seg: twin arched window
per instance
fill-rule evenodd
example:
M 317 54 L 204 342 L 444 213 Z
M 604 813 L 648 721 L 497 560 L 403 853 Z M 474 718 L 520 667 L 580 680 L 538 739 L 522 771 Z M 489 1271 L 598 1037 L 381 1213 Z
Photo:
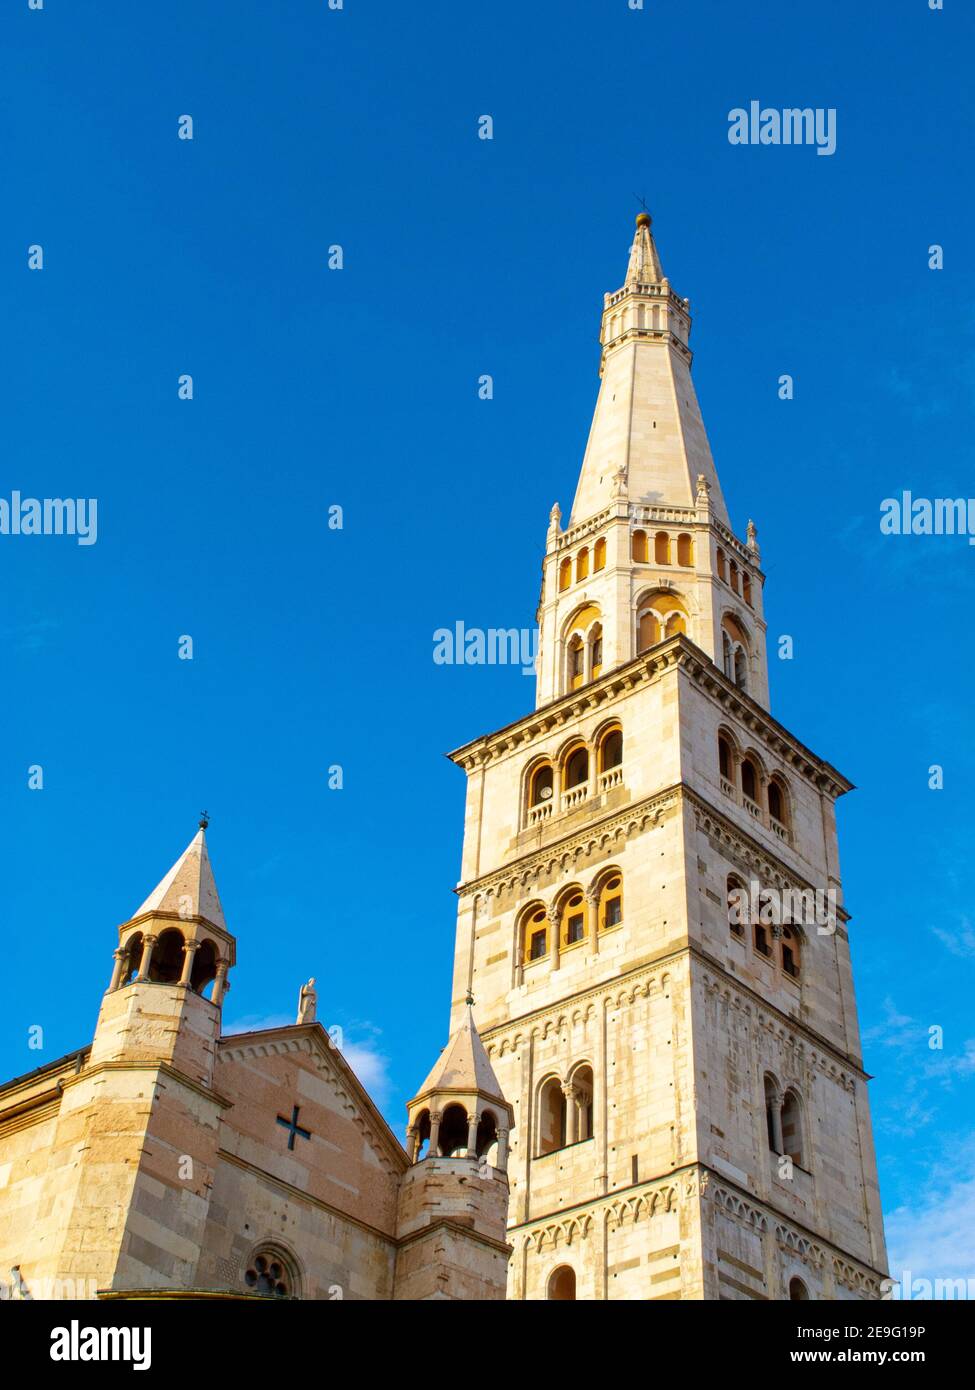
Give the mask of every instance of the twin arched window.
M 590 681 L 598 678 L 602 671 L 603 659 L 603 634 L 600 609 L 596 604 L 587 604 L 575 613 L 567 626 L 565 638 L 565 671 L 564 690 L 569 691 L 577 689 Z
M 558 1076 L 549 1076 L 539 1088 L 538 1097 L 535 1154 L 541 1157 L 572 1144 L 584 1142 L 593 1137 L 594 1113 L 594 1083 L 592 1067 L 586 1062 L 575 1066 L 564 1083 Z
M 722 619 L 722 662 L 724 674 L 746 693 L 748 689 L 751 661 L 749 637 L 742 625 L 732 614 L 726 614 Z
M 789 1157 L 797 1167 L 804 1167 L 802 1106 L 797 1091 L 791 1087 L 783 1092 L 776 1078 L 770 1073 L 766 1073 L 764 1080 L 767 1138 L 769 1150 L 775 1154 Z
M 661 641 L 682 633 L 687 634 L 688 614 L 681 598 L 667 590 L 657 590 L 643 597 L 637 604 L 637 653 L 641 653 Z

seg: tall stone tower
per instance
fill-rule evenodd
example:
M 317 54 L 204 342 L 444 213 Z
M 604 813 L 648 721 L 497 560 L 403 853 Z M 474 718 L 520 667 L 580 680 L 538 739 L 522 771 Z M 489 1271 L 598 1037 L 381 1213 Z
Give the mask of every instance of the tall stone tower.
M 553 507 L 543 563 L 537 703 L 534 713 L 453 753 L 469 780 L 453 989 L 455 1029 L 473 989 L 479 1028 L 501 1091 L 512 1103 L 509 1297 L 538 1299 L 836 1299 L 877 1297 L 886 1269 L 879 1195 L 839 873 L 834 803 L 852 784 L 774 719 L 769 708 L 762 572 L 755 526 L 740 540 L 730 525 L 691 378 L 690 310 L 663 273 L 647 214 L 639 215 L 623 287 L 603 299 L 599 396 L 568 526 Z

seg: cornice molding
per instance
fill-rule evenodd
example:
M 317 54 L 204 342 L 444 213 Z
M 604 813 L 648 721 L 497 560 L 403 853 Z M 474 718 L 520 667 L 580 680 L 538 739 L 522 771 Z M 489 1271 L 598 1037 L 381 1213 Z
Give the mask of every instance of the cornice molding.
M 681 669 L 727 713 L 764 740 L 766 746 L 795 772 L 834 800 L 854 786 L 836 769 L 805 746 L 760 705 L 725 676 L 706 653 L 683 634 L 676 635 L 580 689 L 569 693 L 495 732 L 482 736 L 446 755 L 470 773 L 533 744 L 538 737 L 560 729 L 571 720 L 621 698 L 637 686 L 675 668 Z

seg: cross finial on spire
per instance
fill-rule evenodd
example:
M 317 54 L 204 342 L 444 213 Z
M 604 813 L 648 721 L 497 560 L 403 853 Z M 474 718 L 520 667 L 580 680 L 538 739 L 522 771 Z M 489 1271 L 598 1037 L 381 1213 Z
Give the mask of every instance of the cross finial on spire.
M 204 830 L 208 829 L 209 821 L 208 811 L 204 810 L 200 812 L 200 818 L 198 823 L 200 829 Z

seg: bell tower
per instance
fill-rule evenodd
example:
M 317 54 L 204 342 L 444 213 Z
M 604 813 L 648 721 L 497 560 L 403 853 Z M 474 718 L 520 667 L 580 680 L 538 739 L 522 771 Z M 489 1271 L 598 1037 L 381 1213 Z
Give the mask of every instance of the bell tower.
M 224 1103 L 213 1087 L 222 1003 L 235 957 L 235 940 L 228 931 L 207 852 L 205 816 L 194 839 L 136 913 L 120 927 L 109 986 L 103 998 L 87 1064 L 63 1089 L 51 1167 L 58 1172 L 55 1200 L 63 1213 L 57 1224 L 59 1245 L 38 1268 L 38 1274 L 82 1280 L 99 1289 L 192 1287 L 217 1158 L 219 1123 Z
M 401 1180 L 397 1228 L 398 1245 L 394 1298 L 408 1300 L 448 1298 L 483 1300 L 504 1299 L 509 1251 L 505 1236 L 509 1195 L 507 1167 L 512 1108 L 504 1098 L 477 1031 L 468 995 L 460 1022 L 416 1097 L 408 1105 L 407 1151 L 412 1164 Z
M 543 564 L 536 710 L 451 754 L 468 778 L 453 987 L 455 1029 L 462 1025 L 472 989 L 489 1065 L 515 1113 L 510 1146 L 509 1297 L 535 1299 L 819 1299 L 879 1297 L 885 1250 L 838 857 L 834 803 L 852 784 L 770 713 L 760 554 L 753 522 L 739 539 L 729 519 L 691 378 L 690 305 L 669 285 L 646 213 L 639 215 L 623 286 L 603 299 L 600 387 L 571 515 L 551 510 Z

